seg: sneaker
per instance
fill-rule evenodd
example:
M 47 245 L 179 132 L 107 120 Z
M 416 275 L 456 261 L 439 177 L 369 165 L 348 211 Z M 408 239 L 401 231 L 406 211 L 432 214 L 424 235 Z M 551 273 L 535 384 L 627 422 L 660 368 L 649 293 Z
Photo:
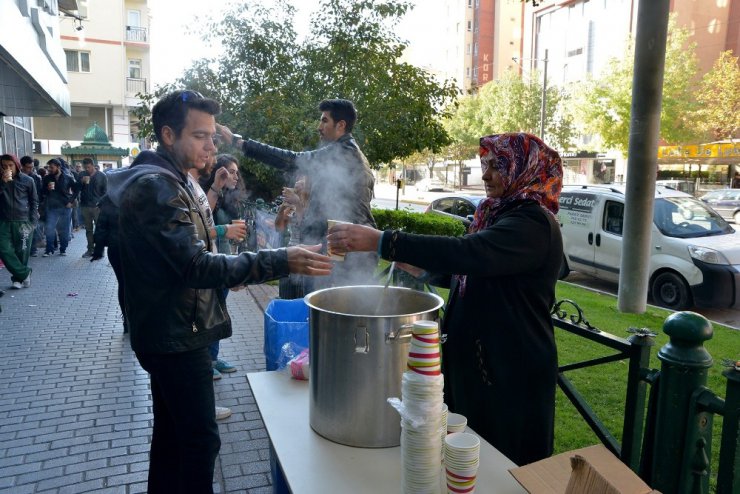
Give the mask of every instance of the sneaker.
M 230 408 L 226 407 L 215 406 L 215 416 L 216 420 L 220 420 L 225 419 L 231 416 L 232 412 Z
M 21 289 L 22 287 L 22 283 L 17 281 L 14 282 L 13 281 L 11 287 L 14 289 Z M 214 370 L 215 372 L 215 369 Z
M 92 252 L 85 252 L 82 256 L 82 258 L 88 258 L 93 256 Z
M 22 281 L 22 284 L 23 288 L 27 288 L 31 286 L 31 275 L 29 274 L 26 279 Z
M 220 380 L 222 377 L 221 373 L 217 370 L 218 369 L 213 368 L 213 380 Z
M 229 363 L 223 360 L 219 359 L 213 362 L 213 368 L 222 373 L 232 373 L 237 371 L 236 367 Z
M 61 256 L 65 256 L 67 255 L 66 252 L 60 252 L 59 255 Z
M 44 257 L 49 257 L 54 254 L 51 252 L 46 252 L 41 256 Z

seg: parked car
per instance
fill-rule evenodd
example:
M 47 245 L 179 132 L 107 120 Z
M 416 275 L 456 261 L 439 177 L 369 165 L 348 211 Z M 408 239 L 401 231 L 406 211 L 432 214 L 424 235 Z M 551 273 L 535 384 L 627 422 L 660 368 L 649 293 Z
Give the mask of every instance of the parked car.
M 736 225 L 740 225 L 740 189 L 719 189 L 708 192 L 699 199 L 708 204 L 724 218 L 728 220 L 732 220 Z
M 432 201 L 425 212 L 428 213 L 437 214 L 461 220 L 467 228 L 472 222 L 474 213 L 479 203 L 486 196 L 462 195 L 456 195 L 454 196 L 445 196 Z
M 441 192 L 445 192 L 445 185 L 443 182 L 436 179 L 426 178 L 419 180 L 415 183 L 415 187 L 420 191 L 433 192 L 431 191 Z
M 695 306 L 740 309 L 740 234 L 710 207 L 688 194 L 665 187 L 656 187 L 649 264 L 649 291 L 655 304 L 675 310 L 683 310 Z M 607 186 L 584 185 L 580 186 L 564 186 L 560 198 L 559 220 L 563 234 L 564 258 L 560 274 L 563 279 L 572 269 L 613 283 L 619 281 L 623 235 L 623 218 L 625 202 L 624 186 L 611 185 Z

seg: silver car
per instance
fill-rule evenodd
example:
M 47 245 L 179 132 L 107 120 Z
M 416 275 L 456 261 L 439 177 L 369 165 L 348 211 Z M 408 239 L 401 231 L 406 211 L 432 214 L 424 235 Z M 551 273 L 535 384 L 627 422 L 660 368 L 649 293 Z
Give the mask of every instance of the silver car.
M 740 189 L 719 189 L 708 192 L 699 199 L 707 204 L 724 218 L 727 220 L 734 221 L 736 225 L 740 225 Z
M 446 196 L 433 200 L 428 207 L 426 213 L 438 214 L 444 216 L 456 219 L 461 220 L 466 227 L 469 227 L 472 222 L 475 211 L 478 205 L 486 196 L 462 195 L 454 195 L 452 196 Z

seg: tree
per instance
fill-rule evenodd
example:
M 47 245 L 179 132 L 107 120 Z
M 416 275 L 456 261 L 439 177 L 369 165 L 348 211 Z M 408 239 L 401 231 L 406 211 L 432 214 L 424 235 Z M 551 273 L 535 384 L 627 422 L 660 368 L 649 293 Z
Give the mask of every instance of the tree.
M 628 151 L 630 118 L 631 112 L 634 57 L 634 40 L 630 39 L 627 44 L 624 55 L 621 59 L 611 59 L 602 74 L 584 81 L 573 93 L 578 95 L 575 102 L 577 118 L 582 123 L 584 132 L 599 135 L 602 146 L 608 149 L 616 149 L 626 155 Z M 671 15 L 669 22 L 664 75 L 661 117 L 661 136 L 667 143 L 682 143 L 695 141 L 699 138 L 696 126 L 691 118 L 695 104 L 693 93 L 693 82 L 698 71 L 697 58 L 695 52 L 696 44 L 688 41 L 691 34 L 688 29 L 676 26 L 675 14 Z
M 201 93 L 221 101 L 223 114 L 218 120 L 250 137 L 278 146 L 298 150 L 312 149 L 317 143 L 318 102 L 324 98 L 341 97 L 353 100 L 358 109 L 359 118 L 353 133 L 373 167 L 427 148 L 437 151 L 450 141 L 441 121 L 449 104 L 456 96 L 456 89 L 451 81 L 439 83 L 421 69 L 398 61 L 406 45 L 392 34 L 391 28 L 411 5 L 405 0 L 324 0 L 319 11 L 312 16 L 310 38 L 302 45 L 298 45 L 293 27 L 293 8 L 284 0 L 276 0 L 278 6 L 269 10 L 246 1 L 237 3 L 221 18 L 208 22 L 204 40 L 228 47 L 217 59 L 197 61 L 175 85 L 202 88 Z
M 738 57 L 734 57 L 731 50 L 721 53 L 711 70 L 704 75 L 697 93 L 698 109 L 695 113 L 695 121 L 702 130 L 710 134 L 717 140 L 737 138 L 740 131 L 740 69 L 738 65 Z
M 447 123 L 447 128 L 451 136 L 465 147 L 478 151 L 478 139 L 484 135 L 506 132 L 527 132 L 539 135 L 540 127 L 542 88 L 536 71 L 532 73 L 529 81 L 525 81 L 513 71 L 506 71 L 499 79 L 486 84 L 475 94 L 462 98 L 454 115 Z M 575 132 L 572 120 L 566 108 L 568 98 L 566 93 L 558 87 L 550 86 L 547 90 L 545 140 L 556 149 L 567 149 L 571 147 Z

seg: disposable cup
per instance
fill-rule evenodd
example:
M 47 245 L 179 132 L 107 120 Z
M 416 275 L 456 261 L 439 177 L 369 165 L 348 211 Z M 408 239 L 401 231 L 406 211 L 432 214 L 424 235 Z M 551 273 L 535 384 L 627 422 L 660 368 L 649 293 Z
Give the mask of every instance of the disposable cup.
M 438 335 L 439 330 L 437 321 L 421 320 L 418 321 L 414 322 L 412 332 L 416 335 Z
M 333 252 L 329 247 L 328 254 L 331 259 L 337 261 L 343 261 L 345 257 L 345 253 Z M 327 220 L 327 231 L 331 230 L 332 227 L 339 224 L 352 224 L 349 222 L 337 220 Z
M 85 184 L 89 184 L 90 182 L 90 176 L 83 176 L 82 179 L 82 183 Z
M 52 182 L 49 182 L 48 186 L 49 190 L 55 190 L 55 182 L 51 181 Z
M 467 419 L 463 415 L 455 413 L 449 413 L 447 419 L 447 430 L 448 434 L 455 433 L 463 432 L 467 424 Z

